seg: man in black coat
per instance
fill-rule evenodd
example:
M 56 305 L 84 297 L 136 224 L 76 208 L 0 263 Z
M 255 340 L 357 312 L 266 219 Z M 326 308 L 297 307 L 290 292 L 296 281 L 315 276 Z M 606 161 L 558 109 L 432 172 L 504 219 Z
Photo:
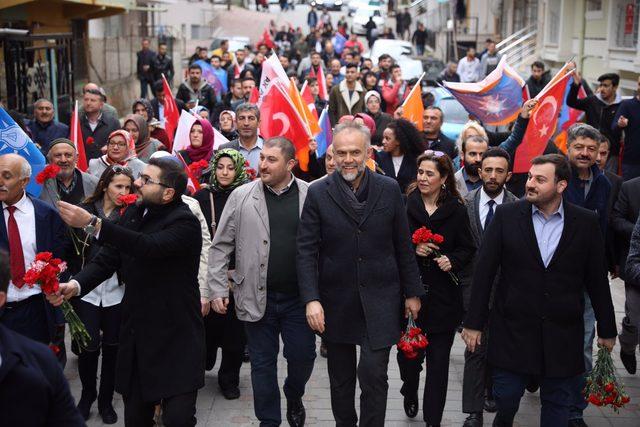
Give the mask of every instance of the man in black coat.
M 118 270 L 126 286 L 122 306 L 122 322 L 117 364 L 116 390 L 123 395 L 126 426 L 152 425 L 155 403 L 162 402 L 164 425 L 195 425 L 197 390 L 204 385 L 204 331 L 197 278 L 202 241 L 201 229 L 198 221 L 180 198 L 186 188 L 187 178 L 182 168 L 170 159 L 152 159 L 135 182 L 140 197 L 138 203 L 127 208 L 119 223 L 103 222 L 83 209 L 63 202 L 59 202 L 60 215 L 71 227 L 83 227 L 86 233 L 96 235 L 103 248 L 100 252 L 71 282 L 61 285 L 61 293 L 47 298 L 53 305 L 60 305 L 63 299 L 77 295 L 84 296 Z
M 0 418 L 2 425 L 43 426 L 85 426 L 84 421 L 75 406 L 68 384 L 52 350 L 45 345 L 32 340 L 0 324 Z M 7 299 L 7 291 L 11 276 L 8 253 L 0 249 L 0 310 L 4 310 Z
M 173 78 L 175 74 L 174 69 L 172 57 L 167 54 L 167 43 L 161 42 L 158 46 L 158 53 L 155 57 L 152 63 L 152 69 L 154 82 L 162 79 L 163 74 L 168 81 L 169 86 L 171 86 Z
M 639 344 L 640 310 L 640 284 L 628 279 L 626 272 L 626 265 L 630 247 L 631 237 L 640 212 L 640 176 L 622 183 L 619 193 L 611 214 L 611 226 L 615 234 L 616 255 L 618 256 L 620 278 L 625 281 L 625 316 L 622 321 L 622 326 L 619 338 L 621 349 L 620 357 L 625 367 L 630 374 L 635 374 L 637 365 L 635 351 Z
M 423 133 L 425 148 L 430 150 L 443 152 L 453 159 L 458 156 L 458 150 L 455 142 L 441 132 L 441 128 L 444 122 L 444 112 L 438 107 L 431 106 L 426 108 L 423 113 Z
M 616 330 L 614 313 L 604 261 L 604 245 L 596 214 L 564 201 L 562 196 L 572 176 L 567 159 L 559 155 L 545 155 L 533 159 L 527 183 L 526 199 L 498 207 L 485 235 L 476 259 L 471 301 L 462 334 L 469 350 L 473 352 L 483 339 L 481 331 L 487 324 L 491 343 L 488 348 L 488 359 L 493 368 L 493 388 L 498 410 L 494 425 L 512 426 L 524 389 L 532 377 L 537 379 L 541 387 L 542 414 L 541 426 L 568 426 L 569 409 L 573 401 L 572 392 L 576 377 L 586 371 L 583 346 L 584 326 L 584 290 L 590 296 L 598 323 L 598 343 L 611 351 L 615 344 Z M 500 273 L 492 308 L 489 314 L 489 299 L 498 268 Z
M 148 89 L 153 83 L 153 63 L 157 54 L 150 49 L 150 43 L 149 39 L 142 39 L 142 49 L 136 53 L 137 57 L 137 77 L 140 81 L 141 93 L 140 98 L 147 98 Z
M 402 330 L 402 314 L 416 316 L 420 308 L 420 296 L 424 294 L 410 238 L 406 215 L 399 187 L 393 179 L 369 172 L 365 165 L 370 149 L 370 136 L 367 129 L 352 123 L 343 123 L 334 130 L 333 147 L 337 167 L 336 172 L 310 186 L 298 229 L 297 265 L 301 300 L 306 304 L 306 314 L 310 327 L 325 337 L 328 353 L 328 369 L 331 388 L 332 410 L 338 427 L 356 425 L 357 417 L 354 404 L 356 376 L 362 389 L 360 425 L 384 425 L 387 396 L 387 370 L 390 348 L 397 342 Z M 356 367 L 356 346 L 360 346 L 360 361 Z

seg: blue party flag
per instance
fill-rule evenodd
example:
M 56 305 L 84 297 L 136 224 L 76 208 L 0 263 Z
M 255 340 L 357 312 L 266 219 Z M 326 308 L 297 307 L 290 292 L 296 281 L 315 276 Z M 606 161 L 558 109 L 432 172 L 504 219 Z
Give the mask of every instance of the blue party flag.
M 325 107 L 322 112 L 319 119 L 319 124 L 322 131 L 316 136 L 317 148 L 317 157 L 319 158 L 325 155 L 327 149 L 331 144 L 333 135 L 328 113 L 328 107 Z

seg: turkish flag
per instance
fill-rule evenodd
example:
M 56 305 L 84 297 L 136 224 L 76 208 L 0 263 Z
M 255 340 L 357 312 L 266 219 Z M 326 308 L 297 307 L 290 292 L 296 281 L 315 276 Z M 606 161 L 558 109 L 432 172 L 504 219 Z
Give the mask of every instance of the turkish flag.
M 531 160 L 535 157 L 541 155 L 544 151 L 548 142 L 554 135 L 560 112 L 563 106 L 564 97 L 567 84 L 572 73 L 567 73 L 563 76 L 556 76 L 540 93 L 537 97 L 540 101 L 532 113 L 522 142 L 517 149 L 515 155 L 513 173 L 523 173 L 528 172 L 531 165 Z
M 163 81 L 164 100 L 163 104 L 164 108 L 164 126 L 167 134 L 172 145 L 180 114 L 180 112 L 178 108 L 169 85 L 163 73 L 162 77 Z M 170 153 L 172 149 L 170 145 L 167 149 Z
M 306 81 L 305 81 L 300 91 L 302 99 L 314 116 L 318 121 L 319 117 L 318 112 L 315 105 L 314 98 L 311 92 L 311 90 Z
M 248 101 L 250 104 L 254 104 L 254 105 L 258 103 L 259 99 L 260 96 L 259 91 L 257 86 L 254 86 L 251 93 L 250 97 Z
M 81 129 L 80 128 L 78 112 L 78 100 L 75 103 L 75 108 L 72 115 L 71 121 L 70 134 L 69 138 L 74 144 L 76 148 L 77 156 L 77 162 L 76 167 L 83 172 L 86 172 L 88 169 L 88 165 L 85 152 L 85 148 Z
M 260 126 L 260 134 L 265 138 L 280 136 L 287 137 L 294 145 L 301 170 L 308 171 L 309 154 L 308 149 L 309 140 L 311 136 L 308 128 L 287 94 L 278 82 L 273 82 L 268 88 L 263 96 L 260 108 L 261 121 Z

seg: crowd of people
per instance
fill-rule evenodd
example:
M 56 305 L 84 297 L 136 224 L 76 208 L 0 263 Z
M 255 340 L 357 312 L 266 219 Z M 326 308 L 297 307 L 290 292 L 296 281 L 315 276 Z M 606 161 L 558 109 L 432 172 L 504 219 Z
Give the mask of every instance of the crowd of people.
M 105 424 L 118 422 L 112 399 L 116 391 L 123 396 L 125 426 L 152 425 L 155 417 L 168 426 L 196 425 L 196 395 L 220 356 L 217 382 L 225 399 L 238 399 L 240 371 L 246 358 L 250 363 L 255 416 L 264 427 L 282 424 L 277 366 L 281 338 L 288 371 L 284 385 L 287 423 L 304 426 L 306 414 L 302 398 L 316 362 L 316 334 L 323 338 L 319 353 L 327 358 L 332 411 L 338 426 L 385 425 L 389 356 L 410 318 L 425 332 L 430 344 L 413 359 L 398 351 L 404 410 L 413 419 L 421 409 L 427 426 L 440 426 L 446 401 L 451 348 L 459 332 L 466 345 L 462 398 L 466 427 L 482 426 L 484 412 L 497 412 L 494 426 L 512 426 L 524 390 L 541 390 L 541 426 L 584 426 L 584 376 L 591 370 L 593 341 L 612 351 L 618 337 L 607 274 L 626 281 L 626 315 L 619 338 L 621 360 L 628 371 L 635 374 L 638 342 L 640 267 L 640 161 L 635 157 L 640 136 L 640 80 L 636 97 L 620 101 L 618 74 L 602 74 L 595 95 L 577 71 L 566 104 L 585 112 L 584 122 L 569 127 L 565 154 L 550 141 L 544 154 L 535 158 L 527 174 L 512 174 L 513 160 L 538 101 L 526 100 L 509 132 L 495 133 L 471 118 L 455 142 L 441 131 L 448 118 L 426 93 L 421 128 L 402 117 L 402 105 L 412 88 L 391 56 L 382 54 L 375 63 L 362 57 L 363 44 L 351 35 L 340 54 L 333 49 L 331 24 L 321 16 L 309 20 L 311 31 L 305 38 L 296 29 L 272 29 L 281 64 L 290 78 L 309 85 L 317 112 L 327 107 L 333 131 L 333 143 L 319 156 L 315 139 L 310 140 L 308 171 L 299 167 L 293 142 L 283 137 L 260 137 L 261 108 L 250 101 L 269 51 L 268 42 L 230 52 L 226 40 L 212 53 L 199 47 L 174 95 L 165 93 L 162 75 L 170 82 L 174 71 L 163 43 L 154 53 L 145 39 L 137 60 L 141 94 L 128 111 L 115 111 L 102 88 L 90 82 L 83 87 L 80 124 L 89 169 L 78 170 L 78 153 L 67 126 L 53 120 L 52 103 L 44 98 L 34 103 L 34 117 L 22 125 L 51 163 L 59 167 L 58 175 L 45 181 L 39 199 L 25 192 L 32 173 L 28 162 L 17 154 L 0 155 L 0 193 L 5 221 L 0 230 L 0 243 L 9 255 L 0 254 L 0 337 L 7 348 L 29 355 L 27 367 L 14 367 L 2 352 L 2 365 L 27 378 L 26 369 L 36 370 L 42 379 L 13 380 L 14 387 L 40 389 L 50 382 L 56 386 L 34 396 L 34 412 L 17 405 L 3 414 L 10 420 L 45 417 L 54 425 L 83 425 L 91 416 L 94 403 Z M 24 286 L 23 276 L 38 252 L 49 251 L 69 264 L 58 293 L 45 296 L 36 288 Z M 449 73 L 465 83 L 479 81 L 496 67 L 501 57 L 490 39 L 480 58 L 472 48 Z M 189 130 L 186 149 L 172 150 L 176 142 L 165 130 L 165 97 L 174 96 L 178 107 L 198 116 Z M 92 337 L 86 349 L 64 347 L 65 326 L 58 306 L 69 299 Z M 64 367 L 68 351 L 77 354 L 82 393 L 76 406 L 54 357 Z M 528 91 L 538 93 L 549 78 L 542 62 L 533 62 Z M 412 243 L 412 234 L 423 226 L 443 237 L 442 243 Z M 225 86 L 216 88 L 204 80 L 200 60 L 210 63 Z M 421 370 L 427 370 L 423 400 L 418 397 Z M 359 421 L 355 407 L 356 380 L 361 388 Z M 202 189 L 189 193 L 187 183 L 195 177 Z M 20 335 L 54 348 L 44 351 Z M 328 87 L 328 100 L 320 95 L 319 82 Z M 122 197 L 137 194 L 137 201 L 129 206 Z M 216 144 L 216 131 L 230 141 Z M 579 98 L 581 86 L 590 92 Z

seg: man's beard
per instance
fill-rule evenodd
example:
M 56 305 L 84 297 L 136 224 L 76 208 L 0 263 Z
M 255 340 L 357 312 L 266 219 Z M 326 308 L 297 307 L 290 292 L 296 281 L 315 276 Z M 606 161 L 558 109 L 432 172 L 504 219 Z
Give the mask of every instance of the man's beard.
M 147 208 L 152 208 L 161 205 L 160 195 L 157 193 L 155 193 L 144 195 L 142 193 L 138 193 L 138 199 L 135 203 L 139 206 Z
M 75 169 L 71 168 L 67 169 L 67 167 L 65 166 L 60 166 L 60 171 L 57 176 L 58 180 L 63 180 L 68 179 L 72 177 Z
M 464 168 L 467 174 L 471 176 L 478 177 L 479 175 L 479 170 L 480 164 L 473 163 L 469 164 L 465 163 Z
M 354 181 L 360 176 L 364 173 L 365 167 L 366 167 L 364 163 L 362 164 L 357 166 L 357 172 L 353 173 L 347 173 L 343 172 L 342 167 L 336 165 L 336 170 L 338 171 L 345 181 L 349 182 L 353 182 Z

